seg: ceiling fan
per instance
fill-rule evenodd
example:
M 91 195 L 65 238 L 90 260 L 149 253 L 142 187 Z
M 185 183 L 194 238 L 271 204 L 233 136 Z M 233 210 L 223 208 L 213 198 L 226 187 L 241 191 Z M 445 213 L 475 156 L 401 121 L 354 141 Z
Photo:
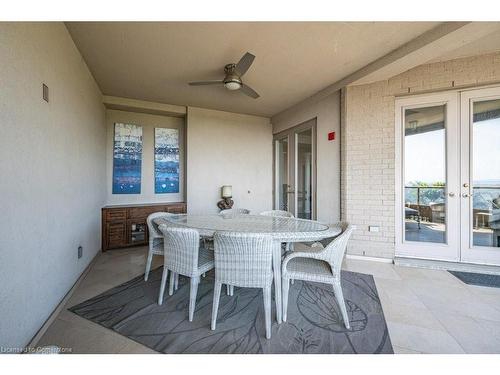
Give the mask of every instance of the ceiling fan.
M 255 99 L 259 98 L 260 95 L 250 87 L 242 82 L 241 77 L 245 74 L 252 64 L 255 56 L 247 51 L 237 64 L 231 63 L 224 66 L 225 77 L 221 80 L 214 80 L 191 82 L 188 84 L 192 86 L 213 85 L 224 85 L 225 88 L 231 91 L 240 90 L 245 94 Z

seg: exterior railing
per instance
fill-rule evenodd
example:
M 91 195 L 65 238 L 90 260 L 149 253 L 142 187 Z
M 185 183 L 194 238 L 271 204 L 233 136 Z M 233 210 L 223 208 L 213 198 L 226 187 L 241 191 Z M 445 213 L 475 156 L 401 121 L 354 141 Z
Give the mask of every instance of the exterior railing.
M 435 221 L 433 212 L 439 211 L 444 213 L 446 197 L 445 194 L 446 186 L 405 186 L 405 206 L 418 211 L 419 220 L 428 221 Z M 500 186 L 484 186 L 474 186 L 472 190 L 473 203 L 473 226 L 477 228 L 488 228 L 491 221 L 497 220 L 495 212 L 499 213 L 500 209 Z
M 410 189 L 416 190 L 416 202 L 407 202 L 411 204 L 415 204 L 419 207 L 421 203 L 428 204 L 432 202 L 436 203 L 440 203 L 445 201 L 444 193 L 446 188 L 445 186 L 405 186 L 405 201 L 407 201 L 406 196 L 407 196 L 406 192 Z M 440 192 L 438 196 L 430 197 L 427 202 L 422 202 L 422 191 L 432 191 L 436 190 Z M 437 199 L 442 198 L 439 200 Z

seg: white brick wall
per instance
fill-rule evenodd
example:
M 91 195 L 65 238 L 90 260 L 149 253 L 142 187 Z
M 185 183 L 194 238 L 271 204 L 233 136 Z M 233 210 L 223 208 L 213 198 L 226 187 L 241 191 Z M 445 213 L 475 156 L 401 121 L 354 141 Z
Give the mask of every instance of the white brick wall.
M 343 219 L 355 224 L 358 228 L 349 244 L 348 253 L 376 257 L 392 258 L 394 254 L 395 232 L 394 210 L 395 196 L 395 136 L 394 121 L 395 95 L 447 89 L 470 85 L 482 85 L 500 82 L 500 52 L 419 66 L 388 80 L 359 86 L 349 86 L 343 90 L 342 99 L 341 168 L 342 172 L 341 183 L 341 215 Z M 368 225 L 380 225 L 380 232 L 368 232 Z

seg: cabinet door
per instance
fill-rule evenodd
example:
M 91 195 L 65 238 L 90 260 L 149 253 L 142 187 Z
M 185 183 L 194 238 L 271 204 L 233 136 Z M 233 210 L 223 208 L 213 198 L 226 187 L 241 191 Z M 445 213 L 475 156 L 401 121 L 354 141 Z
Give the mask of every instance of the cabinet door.
M 127 245 L 143 245 L 147 243 L 148 239 L 148 234 L 146 221 L 142 220 L 128 220 L 127 223 L 128 234 L 127 235 Z
M 127 245 L 127 233 L 126 222 L 117 222 L 113 223 L 107 223 L 107 230 L 108 248 L 115 248 Z
M 110 209 L 106 210 L 106 221 L 121 221 L 126 219 L 126 215 L 127 211 L 126 209 Z

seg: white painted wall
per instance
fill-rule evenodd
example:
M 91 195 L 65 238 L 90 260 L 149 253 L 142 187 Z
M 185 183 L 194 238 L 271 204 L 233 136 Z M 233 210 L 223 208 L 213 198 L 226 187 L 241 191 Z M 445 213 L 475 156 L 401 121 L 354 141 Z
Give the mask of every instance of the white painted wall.
M 106 154 L 106 167 L 107 175 L 106 180 L 107 198 L 106 202 L 110 205 L 121 204 L 133 204 L 163 202 L 184 202 L 184 179 L 185 147 L 184 143 L 185 131 L 185 122 L 184 118 L 149 114 L 107 109 L 106 114 L 107 141 Z M 141 190 L 141 194 L 112 194 L 113 156 L 114 126 L 115 122 L 128 123 L 142 126 L 143 138 L 142 173 Z M 179 129 L 180 151 L 180 174 L 179 193 L 155 194 L 154 189 L 154 128 L 159 128 L 162 127 Z
M 0 347 L 21 347 L 27 344 L 71 287 L 100 248 L 100 210 L 105 200 L 105 137 L 104 110 L 99 89 L 81 57 L 63 23 L 0 23 L 0 292 Z M 50 88 L 50 103 L 42 100 L 42 81 Z M 83 245 L 83 258 L 77 259 L 77 245 Z
M 312 104 L 293 107 L 282 113 L 272 118 L 273 128 L 273 133 L 275 134 L 317 117 L 317 220 L 328 223 L 334 223 L 340 220 L 340 92 L 337 92 L 320 101 Z M 336 139 L 333 141 L 328 141 L 328 132 L 336 131 Z
M 189 106 L 187 120 L 187 198 L 188 212 L 197 214 L 218 212 L 217 203 L 220 199 L 220 189 L 222 185 L 233 185 L 234 208 L 249 208 L 254 214 L 272 208 L 272 128 L 268 118 L 190 107 Z

